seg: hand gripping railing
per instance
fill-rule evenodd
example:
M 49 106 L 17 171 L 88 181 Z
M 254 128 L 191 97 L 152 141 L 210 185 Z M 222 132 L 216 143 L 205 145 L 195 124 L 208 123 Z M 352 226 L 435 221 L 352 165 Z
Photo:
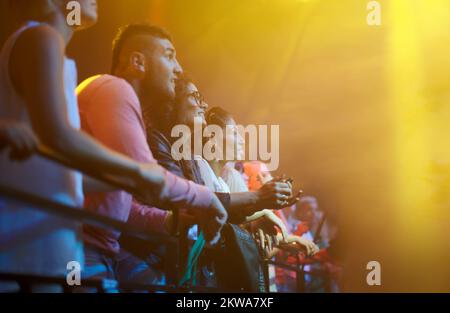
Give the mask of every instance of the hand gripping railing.
M 164 245 L 168 246 L 165 262 L 166 267 L 165 272 L 170 273 L 174 282 L 178 281 L 179 257 L 179 242 L 180 238 L 178 230 L 178 210 L 172 209 L 174 212 L 174 226 L 171 235 L 164 235 L 149 231 L 137 230 L 126 223 L 109 217 L 93 213 L 86 210 L 66 205 L 35 195 L 14 189 L 7 186 L 0 186 L 0 197 L 6 198 L 13 201 L 24 202 L 39 210 L 66 218 L 99 227 L 115 230 L 127 235 L 144 240 L 149 243 Z M 104 183 L 129 192 L 133 192 L 130 188 L 120 180 L 112 175 L 98 172 L 88 167 L 75 166 L 72 162 L 45 147 L 41 146 L 37 152 L 40 156 L 65 166 L 81 172 Z M 101 291 L 107 291 L 112 285 L 122 290 L 161 291 L 188 291 L 182 288 L 177 287 L 176 283 L 165 285 L 167 286 L 120 283 L 110 280 L 84 279 L 83 286 L 90 287 L 94 287 Z M 19 283 L 22 291 L 30 290 L 31 285 L 39 283 L 47 284 L 52 283 L 61 285 L 66 292 L 70 290 L 66 283 L 65 278 L 40 275 L 32 275 L 13 273 L 0 273 L 0 280 L 7 281 L 15 281 Z M 191 288 L 189 291 L 205 291 L 209 288 Z

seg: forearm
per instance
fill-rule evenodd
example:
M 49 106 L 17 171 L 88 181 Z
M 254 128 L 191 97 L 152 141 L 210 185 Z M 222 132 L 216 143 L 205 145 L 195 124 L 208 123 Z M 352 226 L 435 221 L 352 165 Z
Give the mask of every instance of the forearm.
M 117 187 L 112 186 L 95 179 L 89 176 L 85 175 L 83 175 L 83 189 L 84 193 L 105 192 L 109 192 L 116 191 Z
M 168 216 L 169 216 L 169 211 L 165 211 L 158 208 L 145 205 L 138 202 L 137 200 L 133 199 L 129 217 L 127 223 L 137 228 L 146 231 L 150 231 L 160 233 L 168 233 L 170 228 L 166 225 Z
M 242 223 L 246 221 L 248 216 L 252 215 L 256 212 L 260 210 L 258 203 L 259 198 L 257 192 L 244 192 L 240 193 L 230 193 L 230 203 L 228 207 L 227 206 L 227 211 L 230 215 L 230 219 L 237 223 Z
M 250 207 L 254 207 L 257 205 L 258 201 L 258 196 L 256 192 L 243 192 L 239 193 L 231 193 L 230 196 L 230 208 L 235 209 L 247 209 Z
M 197 210 L 208 209 L 211 205 L 212 201 L 215 196 L 207 187 L 193 183 L 194 182 L 183 179 L 167 171 L 164 171 L 164 179 L 165 183 L 164 198 L 170 202 L 170 207 L 166 208 L 169 209 L 172 207 L 180 209 L 192 209 Z
M 99 171 L 105 173 L 133 178 L 137 178 L 139 174 L 139 164 L 131 159 L 112 150 L 104 146 L 97 141 L 82 132 L 67 126 L 59 135 L 44 143 L 70 161 L 78 165 L 83 169 Z
M 180 209 L 178 213 L 178 222 L 177 220 L 178 225 L 176 226 L 178 226 L 176 230 L 174 229 L 175 217 L 175 212 L 173 211 L 167 211 L 168 213 L 165 222 L 165 228 L 168 233 L 172 233 L 174 230 L 177 231 L 182 231 L 187 229 L 191 227 L 196 224 L 196 219 L 194 215 L 188 213 L 187 210 Z

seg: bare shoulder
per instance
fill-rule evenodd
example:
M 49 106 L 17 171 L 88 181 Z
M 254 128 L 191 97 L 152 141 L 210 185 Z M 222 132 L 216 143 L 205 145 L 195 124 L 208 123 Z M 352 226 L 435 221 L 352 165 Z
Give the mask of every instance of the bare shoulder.
M 55 29 L 48 25 L 44 24 L 28 28 L 21 33 L 17 39 L 11 52 L 9 67 L 10 75 L 13 83 L 19 92 L 21 91 L 23 86 L 28 84 L 28 80 L 33 79 L 37 74 L 57 72 L 52 70 L 58 68 L 62 64 L 65 52 L 64 42 L 61 35 Z M 39 82 L 44 80 L 37 80 Z
M 17 39 L 12 52 L 12 56 L 18 55 L 30 57 L 44 55 L 53 56 L 53 53 L 64 54 L 64 43 L 61 35 L 52 27 L 44 24 L 33 27 L 31 27 L 23 31 Z

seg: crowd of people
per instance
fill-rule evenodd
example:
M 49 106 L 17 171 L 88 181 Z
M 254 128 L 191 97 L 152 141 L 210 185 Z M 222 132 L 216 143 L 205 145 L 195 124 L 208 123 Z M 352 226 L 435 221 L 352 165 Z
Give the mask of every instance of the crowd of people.
M 26 204 L 0 197 L 0 272 L 61 276 L 67 273 L 67 262 L 78 261 L 82 266 L 82 279 L 109 279 L 125 282 L 159 285 L 170 283 L 207 286 L 221 289 L 259 292 L 270 291 L 295 291 L 292 281 L 292 275 L 270 266 L 266 275 L 261 260 L 272 259 L 303 266 L 307 273 L 308 268 L 319 267 L 330 273 L 337 271 L 326 251 L 333 233 L 323 225 L 316 199 L 293 191 L 292 180 L 287 176 L 273 177 L 259 161 L 241 162 L 245 141 L 238 132 L 234 116 L 222 108 L 209 106 L 194 82 L 177 61 L 176 50 L 169 34 L 161 28 L 143 23 L 130 24 L 120 28 L 112 44 L 113 56 L 110 74 L 98 75 L 89 78 L 77 86 L 77 69 L 74 61 L 66 57 L 65 50 L 75 32 L 93 26 L 98 18 L 96 0 L 81 0 L 82 16 L 81 25 L 71 27 L 66 21 L 66 1 L 19 0 L 10 2 L 19 22 L 16 30 L 3 45 L 0 57 L 0 184 L 41 197 L 125 222 L 137 230 L 172 235 L 175 224 L 184 240 L 182 282 L 172 282 L 163 265 L 167 256 L 156 247 L 146 248 L 119 232 L 75 221 L 50 214 Z M 235 160 L 207 160 L 200 155 L 181 160 L 173 155 L 171 129 L 177 125 L 185 125 L 194 131 L 196 123 L 235 130 L 225 139 L 235 145 Z M 83 175 L 80 171 L 108 174 L 126 187 L 126 191 Z M 42 147 L 49 149 L 74 165 L 78 170 L 70 169 L 47 159 L 38 153 Z M 0 291 L 14 291 L 19 287 L 13 282 L 0 282 Z M 318 281 L 312 275 L 307 281 Z M 267 279 L 271 281 L 270 288 L 266 288 Z M 91 291 L 81 286 L 78 291 Z M 316 233 L 321 233 L 319 244 Z

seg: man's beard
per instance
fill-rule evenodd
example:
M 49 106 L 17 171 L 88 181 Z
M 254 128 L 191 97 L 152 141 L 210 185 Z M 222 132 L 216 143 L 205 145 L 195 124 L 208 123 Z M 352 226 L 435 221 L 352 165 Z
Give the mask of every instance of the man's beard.
M 146 127 L 153 127 L 165 132 L 170 128 L 171 120 L 173 116 L 173 107 L 174 109 L 173 101 L 156 99 L 147 97 L 145 99 L 141 99 L 141 104 L 142 112 L 144 120 Z
M 147 128 L 150 127 L 156 128 L 162 131 L 166 131 L 170 122 L 174 105 L 173 106 L 175 95 L 169 92 L 168 84 L 164 91 L 161 85 L 152 84 L 148 82 L 145 88 L 142 88 L 139 95 L 144 121 Z

